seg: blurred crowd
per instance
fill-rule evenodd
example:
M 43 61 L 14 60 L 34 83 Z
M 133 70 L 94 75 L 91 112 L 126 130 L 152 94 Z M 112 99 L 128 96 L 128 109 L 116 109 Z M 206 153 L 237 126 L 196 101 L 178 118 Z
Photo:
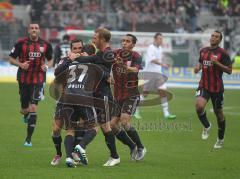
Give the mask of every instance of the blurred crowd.
M 162 31 L 174 32 L 194 32 L 198 30 L 197 23 L 197 19 L 200 12 L 206 10 L 217 16 L 240 16 L 240 5 L 237 0 L 11 0 L 11 4 L 20 4 L 28 6 L 28 10 L 32 21 L 35 21 L 40 23 L 42 27 L 48 27 L 62 29 L 94 29 L 100 26 L 104 26 L 114 30 L 143 31 L 153 31 L 151 29 L 162 28 Z

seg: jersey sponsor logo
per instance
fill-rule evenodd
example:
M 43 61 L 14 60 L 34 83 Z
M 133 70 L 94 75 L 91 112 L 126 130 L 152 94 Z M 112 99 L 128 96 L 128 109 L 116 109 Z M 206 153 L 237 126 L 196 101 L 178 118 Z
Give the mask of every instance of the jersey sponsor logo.
M 118 67 L 116 67 L 116 72 L 119 73 L 123 73 L 123 74 L 127 73 L 127 72 L 126 68 Z
M 210 66 L 208 67 L 212 66 L 213 66 L 213 65 L 212 61 L 210 61 L 204 60 L 203 63 L 204 66 Z
M 39 52 L 29 52 L 28 56 L 29 54 L 29 58 L 37 58 L 41 57 L 41 53 Z

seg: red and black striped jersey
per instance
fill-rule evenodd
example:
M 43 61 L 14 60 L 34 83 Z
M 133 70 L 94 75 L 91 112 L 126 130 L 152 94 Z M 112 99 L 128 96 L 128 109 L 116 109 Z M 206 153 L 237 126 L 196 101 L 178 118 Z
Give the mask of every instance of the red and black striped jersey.
M 124 66 L 121 64 L 116 62 L 113 64 L 112 71 L 115 82 L 114 85 L 114 98 L 117 100 L 123 100 L 132 96 L 134 96 L 139 95 L 138 86 L 138 73 L 128 72 Z M 141 55 L 134 51 L 128 51 L 121 49 L 117 49 L 119 50 L 115 50 L 115 57 L 120 57 L 121 60 L 122 58 L 122 63 L 127 66 L 132 67 L 136 67 L 137 69 L 141 69 L 142 58 Z
M 227 52 L 222 48 L 218 47 L 214 49 L 209 48 L 211 47 L 206 47 L 202 49 L 201 49 L 200 53 L 199 62 L 202 66 L 202 72 L 201 79 L 199 83 L 199 88 L 203 88 L 209 91 L 210 92 L 217 92 L 224 91 L 224 87 L 222 78 L 223 72 L 219 67 L 213 64 L 211 60 L 212 58 L 216 58 L 220 63 L 226 66 L 228 66 L 232 63 L 230 58 Z
M 38 41 L 33 41 L 29 38 L 24 38 L 16 43 L 11 52 L 9 56 L 16 59 L 17 58 L 20 60 L 18 61 L 22 63 L 28 61 L 29 61 L 29 67 L 26 71 L 20 68 L 18 68 L 17 76 L 17 80 L 22 83 L 29 84 L 40 84 L 45 82 L 46 78 L 46 72 L 44 72 L 41 68 L 41 67 L 45 62 L 45 57 L 49 62 L 52 58 L 52 48 L 51 44 L 47 42 L 40 38 L 39 37 Z

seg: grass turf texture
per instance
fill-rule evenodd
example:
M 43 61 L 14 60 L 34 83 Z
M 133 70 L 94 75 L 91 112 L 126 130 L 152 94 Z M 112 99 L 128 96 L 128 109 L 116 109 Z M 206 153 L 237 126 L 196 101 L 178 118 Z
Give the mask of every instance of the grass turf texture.
M 26 133 L 26 125 L 20 120 L 18 88 L 17 84 L 0 83 L 1 94 L 0 97 L 1 105 L 0 110 L 1 121 L 0 119 L 1 132 L 0 139 L 1 143 L 0 152 L 0 168 L 1 178 L 88 178 L 240 178 L 239 168 L 240 169 L 239 161 L 240 155 L 239 149 L 240 145 L 239 141 L 240 135 L 239 131 L 240 121 L 240 108 L 239 104 L 240 96 L 240 92 L 236 90 L 225 90 L 225 111 L 227 122 L 226 134 L 224 146 L 221 150 L 214 150 L 212 149 L 217 137 L 217 125 L 215 117 L 210 110 L 210 102 L 207 108 L 207 115 L 213 126 L 210 132 L 209 140 L 205 141 L 201 140 L 202 127 L 195 113 L 194 106 L 194 97 L 195 91 L 188 89 L 169 89 L 174 94 L 174 98 L 170 103 L 170 110 L 177 115 L 177 119 L 169 121 L 163 119 L 160 106 L 141 108 L 141 114 L 144 118 L 140 120 L 134 119 L 135 126 L 140 129 L 139 133 L 148 152 L 144 161 L 138 162 L 131 162 L 128 148 L 117 141 L 117 146 L 121 159 L 121 165 L 111 168 L 101 167 L 109 157 L 107 148 L 105 144 L 103 136 L 100 131 L 94 141 L 88 146 L 87 151 L 89 162 L 89 166 L 80 166 L 74 169 L 66 168 L 64 156 L 60 165 L 55 167 L 51 166 L 50 162 L 55 154 L 55 150 L 51 138 L 51 124 L 55 103 L 53 99 L 49 97 L 47 89 L 45 100 L 39 104 L 38 113 L 37 127 L 33 136 L 33 148 L 27 148 L 23 146 Z M 64 153 L 63 144 L 62 147 Z

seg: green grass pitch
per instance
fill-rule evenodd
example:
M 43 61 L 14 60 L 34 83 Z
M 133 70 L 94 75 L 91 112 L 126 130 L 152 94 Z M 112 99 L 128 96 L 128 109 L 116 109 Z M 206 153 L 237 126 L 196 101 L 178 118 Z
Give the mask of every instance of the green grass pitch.
M 205 141 L 201 140 L 201 135 L 202 127 L 196 116 L 194 108 L 194 95 L 195 91 L 191 89 L 169 89 L 174 95 L 174 99 L 169 102 L 170 110 L 177 115 L 177 120 L 167 121 L 162 118 L 162 112 L 160 106 L 149 107 L 141 108 L 142 120 L 133 119 L 135 127 L 139 129 L 139 133 L 143 142 L 147 149 L 147 153 L 144 161 L 138 162 L 131 162 L 128 148 L 117 141 L 117 146 L 121 159 L 120 165 L 112 168 L 105 168 L 101 165 L 105 163 L 109 156 L 107 148 L 105 144 L 103 136 L 100 131 L 94 141 L 88 146 L 87 151 L 89 162 L 89 166 L 82 166 L 72 169 L 66 168 L 64 156 L 59 166 L 54 167 L 49 164 L 55 153 L 51 138 L 51 124 L 55 103 L 53 99 L 49 97 L 47 90 L 46 99 L 39 104 L 37 126 L 33 138 L 33 148 L 27 148 L 23 146 L 26 130 L 26 125 L 20 120 L 21 116 L 19 112 L 20 107 L 18 93 L 18 86 L 14 83 L 1 83 L 0 86 L 1 91 L 0 98 L 1 105 L 0 110 L 1 121 L 0 119 L 1 132 L 0 139 L 1 144 L 0 151 L 0 178 L 63 178 L 103 178 L 107 179 L 116 178 L 182 178 L 240 178 L 240 144 L 239 140 L 240 136 L 240 94 L 239 90 L 225 90 L 225 113 L 227 121 L 226 133 L 224 147 L 220 150 L 214 150 L 212 149 L 217 137 L 217 126 L 215 117 L 211 111 L 210 113 L 211 103 L 207 106 L 207 115 L 213 126 L 210 132 L 209 140 Z

